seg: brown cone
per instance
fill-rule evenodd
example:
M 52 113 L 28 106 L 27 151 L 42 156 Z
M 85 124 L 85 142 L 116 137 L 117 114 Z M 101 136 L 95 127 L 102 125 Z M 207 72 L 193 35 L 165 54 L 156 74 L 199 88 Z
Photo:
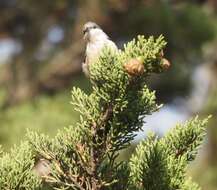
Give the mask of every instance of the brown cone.
M 171 64 L 167 59 L 163 58 L 162 60 L 162 64 L 161 65 L 164 70 L 168 70 L 170 68 Z
M 140 60 L 136 58 L 134 58 L 130 59 L 127 63 L 124 64 L 124 68 L 127 73 L 132 76 L 138 76 L 143 74 L 144 72 L 144 66 L 141 60 Z

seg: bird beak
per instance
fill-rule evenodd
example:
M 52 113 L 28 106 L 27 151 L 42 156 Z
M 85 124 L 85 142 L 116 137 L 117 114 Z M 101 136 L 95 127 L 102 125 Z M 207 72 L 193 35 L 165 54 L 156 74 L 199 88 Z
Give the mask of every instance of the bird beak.
M 83 30 L 83 34 L 87 33 L 89 30 L 88 28 L 87 28 Z
M 87 38 L 87 33 L 85 33 L 83 37 L 83 38 L 86 42 Z
M 84 36 L 83 37 L 84 40 L 87 41 L 88 41 L 89 37 L 89 29 L 87 29 L 83 31 Z

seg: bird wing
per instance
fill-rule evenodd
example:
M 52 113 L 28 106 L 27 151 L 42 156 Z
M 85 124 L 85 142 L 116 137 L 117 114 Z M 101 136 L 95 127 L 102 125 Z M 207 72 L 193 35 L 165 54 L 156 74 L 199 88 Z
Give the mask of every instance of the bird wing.
M 118 50 L 117 46 L 116 45 L 114 42 L 108 39 L 107 45 L 112 49 L 114 50 Z

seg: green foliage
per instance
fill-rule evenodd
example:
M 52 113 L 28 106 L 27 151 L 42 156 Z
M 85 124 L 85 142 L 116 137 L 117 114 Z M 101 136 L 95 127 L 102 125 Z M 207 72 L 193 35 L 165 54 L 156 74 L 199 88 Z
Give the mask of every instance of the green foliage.
M 150 83 L 153 89 L 157 89 L 157 97 L 159 97 L 165 102 L 169 102 L 172 98 L 176 98 L 178 96 L 185 96 L 190 93 L 192 87 L 191 78 L 195 65 L 203 62 L 202 55 L 202 49 L 205 44 L 213 40 L 217 33 L 216 31 L 217 25 L 216 17 L 208 11 L 210 7 L 205 8 L 199 4 L 199 1 L 162 1 L 156 0 L 150 1 L 132 1 L 129 6 L 130 8 L 124 11 L 115 13 L 112 20 L 116 25 L 115 30 L 118 30 L 119 35 L 118 37 L 122 39 L 130 39 L 137 34 L 143 33 L 146 36 L 152 35 L 157 36 L 163 34 L 169 45 L 166 49 L 165 53 L 167 57 L 173 63 L 172 68 L 170 71 L 159 76 L 155 76 L 151 78 L 152 82 Z M 109 6 L 108 2 L 107 6 Z M 168 93 L 168 89 L 170 89 Z
M 5 153 L 1 155 L 0 162 L 0 189 L 3 190 L 16 190 L 14 189 L 24 190 L 39 189 L 40 185 L 40 180 L 33 172 L 34 163 L 35 163 L 34 159 L 34 155 L 32 151 L 32 150 L 27 142 L 23 142 L 20 146 L 16 146 L 12 149 L 11 149 L 10 153 Z
M 137 146 L 136 151 L 133 155 L 130 161 L 130 168 L 131 184 L 134 185 L 132 189 L 144 189 L 153 190 L 160 189 L 164 190 L 181 189 L 199 189 L 196 184 L 193 184 L 186 176 L 186 169 L 188 162 L 194 159 L 197 152 L 197 148 L 201 145 L 205 133 L 204 132 L 207 123 L 207 119 L 199 120 L 196 116 L 195 118 L 187 122 L 183 125 L 178 125 L 173 129 L 163 138 L 159 140 L 155 136 L 151 135 Z
M 87 94 L 78 88 L 73 88 L 72 93 L 72 104 L 75 110 L 80 113 L 80 121 L 76 124 L 58 132 L 55 138 L 52 139 L 45 135 L 39 135 L 34 132 L 28 132 L 28 140 L 24 146 L 25 151 L 20 150 L 22 154 L 14 160 L 22 160 L 25 164 L 25 169 L 18 168 L 13 164 L 10 166 L 6 165 L 4 170 L 17 171 L 13 174 L 13 178 L 20 178 L 20 175 L 28 173 L 22 179 L 23 189 L 37 189 L 39 185 L 48 185 L 52 189 L 97 190 L 128 189 L 149 190 L 198 189 L 197 185 L 191 182 L 186 176 L 186 169 L 188 162 L 195 158 L 196 152 L 202 141 L 207 120 L 199 120 L 196 118 L 183 126 L 179 125 L 164 138 L 160 140 L 153 135 L 151 135 L 145 140 L 140 143 L 129 162 L 117 161 L 119 151 L 129 146 L 135 135 L 143 126 L 145 116 L 151 114 L 160 108 L 156 103 L 155 93 L 149 90 L 146 84 L 147 77 L 152 73 L 158 73 L 163 71 L 161 52 L 166 44 L 162 36 L 156 39 L 152 37 L 145 39 L 143 35 L 125 45 L 124 51 L 119 51 L 115 52 L 105 47 L 99 59 L 96 63 L 90 65 L 90 74 L 93 87 L 91 94 Z M 130 75 L 124 68 L 124 64 L 133 59 L 138 59 L 144 67 L 144 71 L 138 75 L 134 76 Z M 40 176 L 43 182 L 40 184 L 36 177 L 33 177 L 34 166 L 46 161 L 46 172 Z M 14 186 L 6 186 L 4 182 L 5 178 L 2 177 L 3 181 L 0 185 L 4 188 L 13 189 Z M 13 161 L 2 156 L 3 163 L 7 159 L 9 163 L 13 163 Z M 25 153 L 28 146 L 28 154 Z M 9 181 L 7 185 L 12 185 Z M 13 155 L 13 152 L 7 155 Z M 6 177 L 8 173 L 3 174 Z
M 182 125 L 177 125 L 163 140 L 164 145 L 167 149 L 168 154 L 173 154 L 177 157 L 181 156 L 185 157 L 186 161 L 190 161 L 194 160 L 197 153 L 198 148 L 201 144 L 203 140 L 205 135 L 205 131 L 209 116 L 208 118 L 201 121 L 197 117 L 189 121 L 182 127 L 180 126 Z

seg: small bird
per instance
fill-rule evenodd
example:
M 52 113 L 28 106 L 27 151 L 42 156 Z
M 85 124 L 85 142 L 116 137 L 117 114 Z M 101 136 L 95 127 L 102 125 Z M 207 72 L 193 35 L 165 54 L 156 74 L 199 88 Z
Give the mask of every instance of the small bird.
M 89 78 L 90 76 L 89 69 L 89 65 L 97 61 L 103 48 L 106 46 L 112 50 L 117 51 L 118 49 L 115 43 L 109 39 L 108 35 L 95 23 L 93 22 L 88 22 L 84 25 L 83 29 L 84 39 L 86 42 L 86 50 L 85 55 L 86 53 L 85 60 L 82 64 L 82 69 L 85 75 Z

